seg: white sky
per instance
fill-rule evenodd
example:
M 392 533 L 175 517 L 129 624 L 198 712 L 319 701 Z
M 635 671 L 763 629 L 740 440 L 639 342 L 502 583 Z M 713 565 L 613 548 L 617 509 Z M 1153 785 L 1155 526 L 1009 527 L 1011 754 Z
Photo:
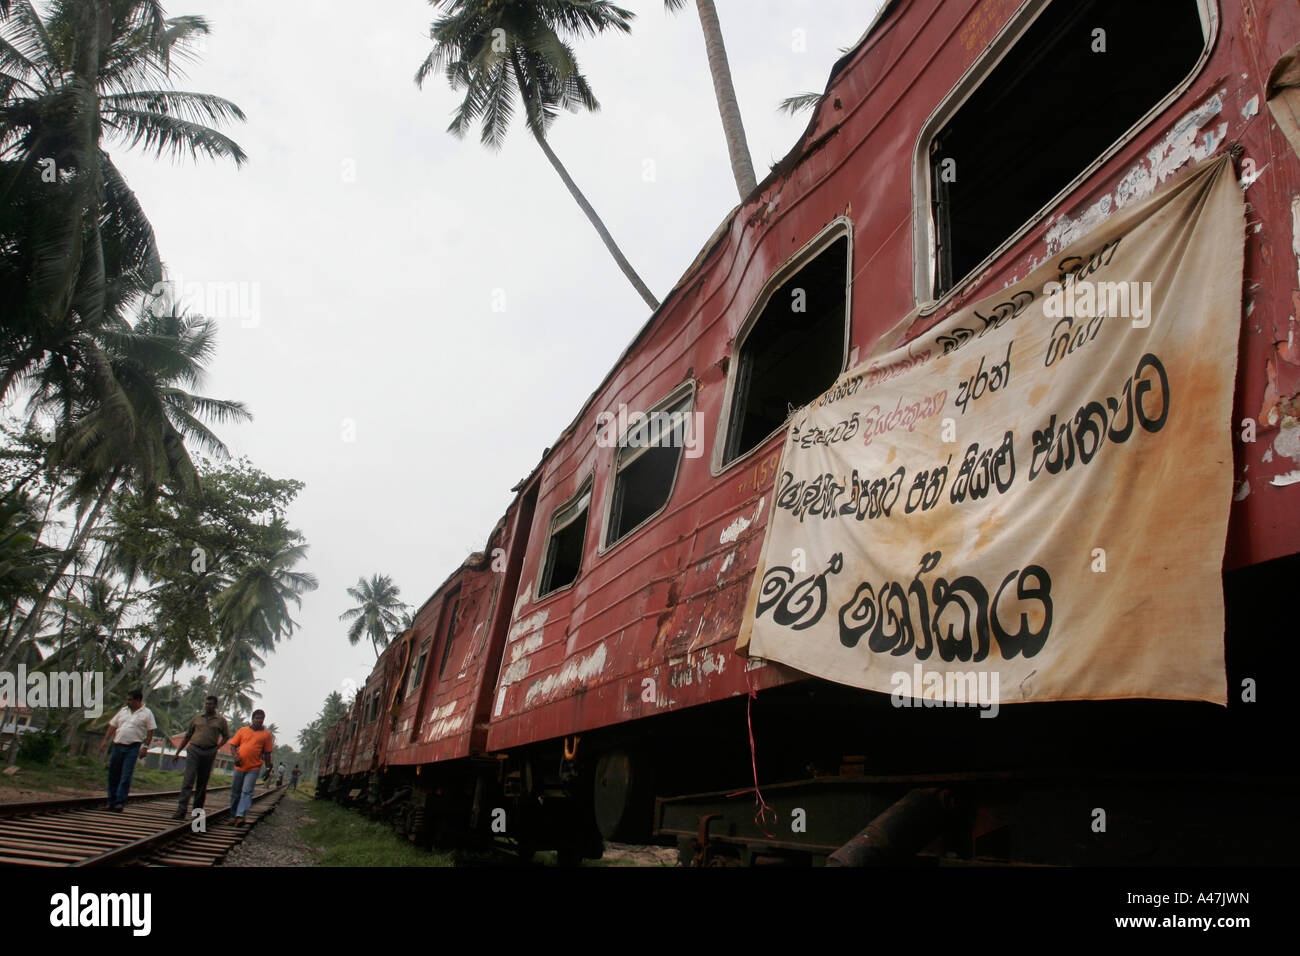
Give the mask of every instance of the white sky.
M 247 165 L 160 161 L 114 147 L 112 153 L 152 219 L 167 266 L 184 283 L 252 282 L 257 322 L 226 316 L 206 394 L 245 401 L 256 421 L 219 430 L 233 451 L 274 476 L 307 483 L 289 516 L 311 544 L 309 569 L 322 584 L 295 616 L 301 626 L 261 670 L 261 705 L 291 745 L 331 691 L 365 679 L 375 662 L 369 643 L 350 648 L 338 615 L 353 603 L 344 590 L 362 576 L 390 574 L 414 610 L 471 551 L 479 549 L 512 498 L 509 491 L 562 431 L 649 315 L 518 118 L 500 154 L 444 133 L 457 98 L 438 75 L 417 91 L 412 76 L 430 47 L 426 32 L 436 13 L 424 0 L 388 0 L 366 17 L 339 0 L 170 0 L 167 13 L 205 15 L 213 28 L 202 60 L 177 86 L 227 97 L 247 112 L 248 122 L 228 130 L 251 157 Z M 660 0 L 625 0 L 638 15 L 631 35 L 612 34 L 575 43 L 578 59 L 603 107 L 599 114 L 561 115 L 548 138 L 656 297 L 663 298 L 737 200 L 695 10 L 668 15 Z M 808 121 L 775 112 L 785 96 L 824 89 L 831 65 L 869 26 L 880 0 L 716 0 L 758 180 L 789 150 Z M 494 290 L 504 292 L 505 312 L 492 311 Z M 345 441 L 345 418 L 355 423 L 355 441 Z M 646 160 L 654 161 L 654 182 L 645 181 Z

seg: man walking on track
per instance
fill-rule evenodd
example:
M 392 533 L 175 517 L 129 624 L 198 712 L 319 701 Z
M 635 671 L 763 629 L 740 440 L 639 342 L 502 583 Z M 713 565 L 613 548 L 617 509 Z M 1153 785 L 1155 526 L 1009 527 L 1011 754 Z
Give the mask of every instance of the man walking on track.
M 242 825 L 247 822 L 245 818 L 252 801 L 258 774 L 264 765 L 269 774 L 271 763 L 271 754 L 274 746 L 272 734 L 263 728 L 264 710 L 255 710 L 251 717 L 251 725 L 241 728 L 228 743 L 238 752 L 231 789 L 231 815 L 235 824 Z
M 203 712 L 193 718 L 185 736 L 176 749 L 177 756 L 188 744 L 186 764 L 178 808 L 173 818 L 186 819 L 189 799 L 193 791 L 195 809 L 204 808 L 206 789 L 217 753 L 231 736 L 226 718 L 216 712 L 218 700 L 217 696 L 209 695 L 205 700 Z
M 113 746 L 109 764 L 107 802 L 107 809 L 121 812 L 128 797 L 136 761 L 147 750 L 157 726 L 151 711 L 143 706 L 143 692 L 137 689 L 126 694 L 126 705 L 111 719 L 99 752 L 104 752 L 111 737 Z

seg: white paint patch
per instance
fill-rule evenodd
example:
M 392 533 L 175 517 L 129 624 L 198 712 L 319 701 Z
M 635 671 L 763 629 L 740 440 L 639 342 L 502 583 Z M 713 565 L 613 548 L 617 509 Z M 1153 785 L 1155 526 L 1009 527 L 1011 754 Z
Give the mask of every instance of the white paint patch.
M 540 680 L 534 682 L 529 688 L 525 696 L 524 707 L 529 707 L 538 698 L 551 698 L 564 689 L 579 683 L 585 683 L 598 676 L 603 671 L 607 657 L 606 645 L 602 642 L 587 658 L 569 660 L 557 671 Z
M 1251 487 L 1248 480 L 1242 480 L 1238 485 L 1233 496 L 1233 501 L 1241 501 L 1248 497 L 1251 491 Z
M 1271 484 L 1278 487 L 1283 487 L 1298 483 L 1300 483 L 1300 470 L 1293 470 L 1287 473 L 1273 477 L 1271 480 Z
M 456 701 L 452 701 L 445 705 L 434 710 L 429 716 L 429 721 L 437 721 L 445 719 L 455 711 L 456 707 Z
M 1127 171 L 1119 182 L 1113 195 L 1105 195 L 1074 219 L 1063 213 L 1051 222 L 1044 237 L 1049 255 L 1055 255 L 1094 229 L 1114 211 L 1145 198 L 1174 173 L 1189 162 L 1196 162 L 1209 156 L 1226 137 L 1227 122 L 1220 123 L 1214 130 L 1200 131 L 1223 111 L 1223 95 L 1222 91 L 1177 121 L 1163 140 L 1149 151 L 1146 157 Z
M 506 639 L 508 644 L 513 642 L 519 638 L 535 631 L 540 631 L 544 626 L 551 612 L 547 609 L 536 613 L 513 624 Z
M 1261 461 L 1265 463 L 1269 463 L 1273 461 L 1274 454 L 1272 448 L 1268 448 L 1261 456 Z
M 1283 420 L 1277 436 L 1274 440 L 1272 447 L 1278 454 L 1296 461 L 1300 463 L 1300 420 L 1287 415 Z
M 530 666 L 530 660 L 526 658 L 516 661 L 509 665 L 502 673 L 500 680 L 500 686 L 505 687 L 517 682 L 527 676 Z
M 521 641 L 517 642 L 511 649 L 511 662 L 513 663 L 530 654 L 536 650 L 542 645 L 544 636 L 542 632 L 537 632 Z
M 1268 163 L 1262 167 L 1258 167 L 1251 173 L 1244 173 L 1239 181 L 1239 186 L 1243 191 L 1247 189 L 1257 181 L 1268 167 Z
M 523 591 L 516 600 L 512 617 L 517 618 L 522 607 L 526 605 L 531 600 L 531 595 L 532 581 L 528 582 Z
M 724 574 L 730 569 L 734 562 L 735 556 L 735 551 L 729 553 L 724 560 L 719 573 Z
M 739 516 L 726 528 L 721 532 L 719 544 L 727 544 L 737 540 L 742 533 L 750 527 L 751 521 L 743 516 Z
M 502 685 L 498 691 L 493 713 L 494 718 L 501 715 L 508 687 Z
M 1292 250 L 1297 259 L 1297 282 L 1300 283 L 1300 196 L 1295 196 L 1292 201 L 1293 233 L 1293 239 Z
M 1257 94 L 1245 103 L 1241 111 L 1243 118 L 1248 119 L 1259 113 L 1259 98 Z
M 433 724 L 428 735 L 428 740 L 433 740 L 442 739 L 453 734 L 457 733 L 464 722 L 464 715 L 453 718 L 448 718 L 440 720 Z

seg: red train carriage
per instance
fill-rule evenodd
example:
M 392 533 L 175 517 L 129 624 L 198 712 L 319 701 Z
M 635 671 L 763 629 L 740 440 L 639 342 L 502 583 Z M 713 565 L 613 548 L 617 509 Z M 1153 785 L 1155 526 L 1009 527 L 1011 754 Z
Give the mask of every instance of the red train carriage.
M 1267 106 L 1284 75 L 1269 72 L 1300 40 L 1300 7 L 1240 0 L 1086 0 L 902 0 L 890 3 L 834 72 L 810 125 L 794 149 L 727 220 L 528 479 L 483 554 L 472 558 L 421 607 L 412 630 L 385 652 L 325 763 L 347 791 L 365 779 L 370 799 L 419 839 L 458 831 L 591 855 L 605 839 L 678 838 L 688 856 L 719 861 L 822 859 L 867 826 L 898 854 L 1034 862 L 1267 860 L 1290 851 L 1265 728 L 1295 726 L 1277 697 L 1226 706 L 1154 699 L 1016 705 L 976 732 L 966 713 L 892 708 L 888 698 L 738 655 L 736 647 L 770 515 L 789 410 L 815 400 L 909 314 L 919 311 L 910 338 L 1024 278 L 1112 215 L 1197 165 L 1232 152 L 1247 204 L 1243 301 L 1233 423 L 1251 419 L 1257 440 L 1234 443 L 1236 484 L 1225 557 L 1228 687 L 1295 661 L 1280 597 L 1300 551 L 1300 448 L 1294 440 L 1300 372 L 1293 331 L 1300 298 L 1300 161 Z M 1102 804 L 1125 823 L 1111 840 L 1091 840 L 1079 816 Z M 781 824 L 754 822 L 755 773 Z

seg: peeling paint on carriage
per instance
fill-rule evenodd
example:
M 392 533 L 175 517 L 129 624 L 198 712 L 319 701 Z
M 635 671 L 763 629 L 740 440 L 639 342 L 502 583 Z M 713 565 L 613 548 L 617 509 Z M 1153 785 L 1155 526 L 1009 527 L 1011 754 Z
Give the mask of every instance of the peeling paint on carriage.
M 603 672 L 607 659 L 606 645 L 602 642 L 593 652 L 584 658 L 569 659 L 562 668 L 531 684 L 525 694 L 524 703 L 525 708 L 533 706 L 540 701 L 544 702 L 551 699 L 564 690 L 589 683 Z
M 724 701 L 773 688 L 802 692 L 811 682 L 791 669 L 752 658 L 736 666 L 733 649 L 760 549 L 783 438 L 779 433 L 714 473 L 708 458 L 683 461 L 663 511 L 611 547 L 602 549 L 603 518 L 613 491 L 612 450 L 596 447 L 596 415 L 600 409 L 651 407 L 690 382 L 712 446 L 726 422 L 727 394 L 740 351 L 736 339 L 767 285 L 797 251 L 839 217 L 848 217 L 851 242 L 848 355 L 870 357 L 884 337 L 917 308 L 911 228 L 914 149 L 925 123 L 1021 7 L 1019 0 L 891 0 L 858 44 L 836 64 L 820 103 L 795 147 L 709 237 L 689 267 L 532 472 L 512 489 L 518 494 L 484 552 L 502 548 L 513 570 L 503 575 L 471 560 L 446 580 L 416 615 L 409 657 L 431 642 L 422 688 L 396 699 L 405 671 L 387 658 L 375 670 L 398 712 L 384 748 L 374 751 L 359 702 L 332 736 L 331 766 L 360 771 L 365 754 L 395 771 L 417 767 L 450 771 L 490 754 L 493 769 L 523 754 L 550 753 L 580 734 L 585 748 L 635 732 L 637 720 L 710 722 Z M 1296 551 L 1300 543 L 1299 435 L 1300 349 L 1293 333 L 1300 297 L 1300 162 L 1261 103 L 1260 71 L 1300 38 L 1300 11 L 1292 4 L 1261 5 L 1251 0 L 1207 0 L 1218 29 L 1204 66 L 1159 115 L 1135 131 L 1039 220 L 904 333 L 911 337 L 967 301 L 1010 285 L 1114 211 L 1145 196 L 1189 164 L 1237 144 L 1253 160 L 1246 262 L 1246 307 L 1234 417 L 1258 416 L 1259 442 L 1239 445 L 1227 567 L 1258 564 Z M 533 599 L 555 511 L 590 479 L 591 497 L 579 573 L 570 587 Z M 448 595 L 458 590 L 464 604 L 457 632 L 466 645 L 455 677 L 436 678 Z M 1068 109 L 1041 136 L 1069 141 Z M 1086 106 L 1082 88 L 1061 92 L 1072 108 Z M 1008 176 L 1026 159 L 1008 154 Z
M 1150 196 L 1155 189 L 1181 168 L 1210 156 L 1226 139 L 1228 124 L 1222 121 L 1214 129 L 1206 130 L 1206 126 L 1222 112 L 1226 90 L 1221 89 L 1204 103 L 1182 117 L 1159 144 L 1152 148 L 1141 161 L 1128 169 L 1120 178 L 1113 193 L 1107 193 L 1077 216 L 1072 217 L 1064 212 L 1052 219 L 1044 237 L 1049 257 L 1091 232 L 1115 211 Z

